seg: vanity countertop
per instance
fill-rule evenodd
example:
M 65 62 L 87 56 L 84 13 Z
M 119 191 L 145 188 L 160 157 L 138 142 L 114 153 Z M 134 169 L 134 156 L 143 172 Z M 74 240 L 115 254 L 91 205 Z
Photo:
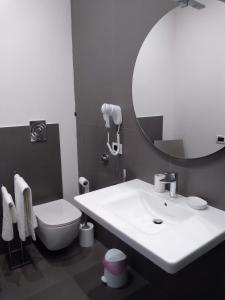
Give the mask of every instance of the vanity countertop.
M 168 192 L 161 194 L 156 193 L 152 185 L 141 180 L 137 179 L 105 188 L 99 190 L 75 197 L 75 205 L 100 224 L 168 273 L 175 273 L 225 240 L 225 212 L 216 208 L 209 206 L 204 210 L 193 210 L 186 202 L 187 198 L 180 195 L 173 199 L 171 199 Z

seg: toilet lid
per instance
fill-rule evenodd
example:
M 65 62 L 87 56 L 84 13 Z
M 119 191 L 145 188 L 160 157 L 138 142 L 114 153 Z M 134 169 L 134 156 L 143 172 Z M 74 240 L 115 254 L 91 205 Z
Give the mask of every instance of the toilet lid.
M 38 219 L 47 225 L 52 226 L 57 226 L 64 225 L 77 221 L 81 216 L 81 211 L 67 201 L 63 199 L 61 199 L 35 206 L 34 207 L 34 211 Z

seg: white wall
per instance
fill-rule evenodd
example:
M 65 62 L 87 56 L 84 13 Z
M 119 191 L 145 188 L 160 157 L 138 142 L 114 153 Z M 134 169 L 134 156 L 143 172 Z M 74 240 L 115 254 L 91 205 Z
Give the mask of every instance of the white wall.
M 165 118 L 163 139 L 171 139 L 181 138 L 184 140 L 186 155 L 191 158 L 209 154 L 218 150 L 223 146 L 216 144 L 216 134 L 225 134 L 225 52 L 225 4 L 219 1 L 211 0 L 200 0 L 207 6 L 201 10 L 197 10 L 191 7 L 175 9 L 163 17 L 155 26 L 149 34 L 141 47 L 137 60 L 134 72 L 133 89 L 133 97 L 136 116 L 149 116 L 159 114 L 163 114 Z M 165 78 L 170 78 L 169 84 L 165 84 Z
M 197 10 L 190 7 L 186 9 L 180 9 L 176 16 L 176 52 L 174 52 L 176 59 L 176 100 L 177 122 L 176 133 L 184 138 L 186 152 L 189 157 L 193 152 L 197 156 L 201 156 L 202 152 L 212 153 L 221 148 L 216 142 L 216 134 L 225 134 L 225 57 L 224 53 L 225 49 L 225 36 L 224 32 L 225 24 L 225 3 L 214 0 L 200 0 L 207 6 L 202 10 Z
M 30 120 L 35 120 L 44 119 L 49 123 L 59 123 L 60 131 L 62 169 L 63 187 L 64 198 L 70 200 L 74 195 L 78 193 L 77 184 L 78 177 L 77 164 L 76 127 L 74 115 L 75 108 L 73 76 L 71 20 L 70 0 L 0 0 L 0 7 L 0 123 L 1 127 L 7 126 L 28 125 Z
M 172 11 L 162 18 L 153 28 L 145 40 L 141 48 L 137 59 L 133 76 L 133 99 L 135 111 L 138 117 L 154 116 L 162 115 L 164 116 L 163 131 L 163 138 L 168 139 L 173 135 L 174 125 L 173 127 L 174 115 L 174 105 L 170 101 L 175 102 L 175 91 L 174 87 L 175 77 L 174 61 L 175 39 L 175 23 L 174 12 Z

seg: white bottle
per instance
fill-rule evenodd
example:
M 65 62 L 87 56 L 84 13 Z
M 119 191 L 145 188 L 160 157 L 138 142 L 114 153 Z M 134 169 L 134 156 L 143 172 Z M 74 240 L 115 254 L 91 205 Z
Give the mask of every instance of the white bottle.
M 160 193 L 164 193 L 165 191 L 165 183 L 161 182 L 162 179 L 165 179 L 166 175 L 164 174 L 155 174 L 154 179 L 154 188 L 155 192 Z

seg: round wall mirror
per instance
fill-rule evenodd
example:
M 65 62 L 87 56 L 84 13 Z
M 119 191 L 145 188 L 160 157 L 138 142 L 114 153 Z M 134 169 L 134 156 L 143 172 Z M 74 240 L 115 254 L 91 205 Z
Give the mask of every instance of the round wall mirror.
M 209 155 L 218 151 L 225 146 L 225 36 L 224 32 L 225 24 L 225 2 L 217 0 L 181 1 L 177 0 L 178 6 L 165 15 L 153 28 L 146 38 L 139 52 L 134 70 L 132 91 L 134 108 L 138 122 L 146 137 L 160 150 L 174 157 L 183 158 L 197 158 Z

